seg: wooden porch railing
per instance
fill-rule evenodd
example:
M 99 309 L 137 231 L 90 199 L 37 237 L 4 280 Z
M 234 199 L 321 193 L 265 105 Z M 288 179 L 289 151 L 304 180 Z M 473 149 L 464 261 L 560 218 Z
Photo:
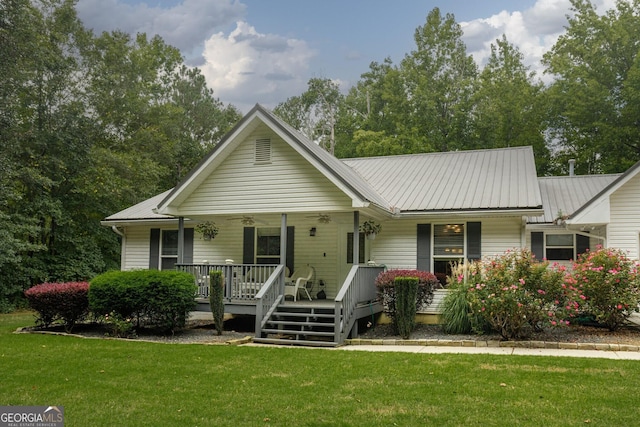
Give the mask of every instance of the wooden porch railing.
M 284 298 L 285 274 L 285 269 L 284 265 L 278 265 L 277 267 L 265 282 L 255 298 L 256 302 L 255 337 L 262 337 L 262 330 L 270 316 Z
M 196 298 L 209 298 L 209 276 L 211 272 L 217 270 L 222 271 L 225 282 L 225 290 L 224 297 L 226 301 L 254 301 L 256 297 L 264 285 L 269 280 L 276 270 L 281 271 L 284 275 L 284 269 L 277 268 L 282 266 L 276 265 L 240 264 L 177 264 L 176 269 L 193 274 L 198 287 Z
M 369 266 L 353 265 L 343 285 L 334 300 L 335 304 L 335 338 L 336 342 L 341 343 L 347 338 L 356 321 L 356 309 L 359 304 L 369 301 L 374 301 L 377 297 L 377 292 L 374 283 L 378 274 L 384 270 L 384 267 L 375 267 Z

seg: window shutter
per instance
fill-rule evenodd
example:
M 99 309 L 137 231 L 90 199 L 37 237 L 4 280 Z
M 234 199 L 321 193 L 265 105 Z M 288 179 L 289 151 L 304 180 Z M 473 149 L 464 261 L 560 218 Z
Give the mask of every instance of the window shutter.
M 471 261 L 475 261 L 480 260 L 482 256 L 481 249 L 481 222 L 467 222 L 467 258 Z
M 184 248 L 183 261 L 185 264 L 189 264 L 193 263 L 193 256 L 194 234 L 194 228 L 184 228 Z
M 254 258 L 255 252 L 255 247 L 254 249 L 255 241 L 255 227 L 244 227 L 243 244 L 243 264 L 254 264 L 255 260 Z
M 576 235 L 576 257 L 586 252 L 590 249 L 590 239 L 588 236 L 580 235 Z
M 149 263 L 149 269 L 159 269 L 160 247 L 160 241 L 161 229 L 155 228 L 150 230 L 150 240 Z
M 533 254 L 538 261 L 542 261 L 545 258 L 544 253 L 544 232 L 531 232 L 531 250 Z
M 431 271 L 431 224 L 417 224 L 417 269 L 424 271 Z
M 286 259 L 287 267 L 291 273 L 293 273 L 295 264 L 294 259 L 294 226 L 288 226 L 287 228 Z

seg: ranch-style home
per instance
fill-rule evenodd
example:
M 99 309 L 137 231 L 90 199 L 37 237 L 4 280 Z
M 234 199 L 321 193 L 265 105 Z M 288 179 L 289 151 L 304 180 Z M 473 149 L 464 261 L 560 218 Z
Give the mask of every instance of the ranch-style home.
M 293 344 L 336 345 L 357 332 L 358 319 L 369 318 L 382 310 L 376 299 L 374 277 L 386 268 L 421 269 L 445 276 L 452 262 L 498 255 L 515 248 L 529 247 L 538 258 L 567 263 L 588 248 L 600 245 L 626 250 L 632 258 L 638 258 L 640 241 L 640 162 L 623 174 L 589 176 L 537 177 L 532 147 L 344 159 L 337 159 L 261 106 L 257 104 L 176 187 L 102 220 L 122 237 L 121 269 L 179 269 L 191 272 L 197 282 L 199 307 L 207 311 L 208 271 L 223 270 L 225 278 L 225 309 L 228 313 L 256 315 L 256 342 L 286 341 Z M 369 235 L 364 223 L 381 226 L 379 233 Z

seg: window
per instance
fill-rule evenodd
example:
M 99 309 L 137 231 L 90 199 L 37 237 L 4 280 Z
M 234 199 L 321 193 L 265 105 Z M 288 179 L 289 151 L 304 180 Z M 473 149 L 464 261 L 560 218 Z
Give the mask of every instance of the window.
M 447 276 L 451 274 L 451 266 L 456 263 L 461 262 L 465 255 L 465 224 L 435 224 L 433 227 L 433 252 L 434 274 L 439 277 L 443 276 Z
M 353 264 L 353 248 L 354 234 L 355 233 L 351 232 L 347 234 L 347 252 L 346 250 L 347 258 L 347 264 Z M 364 264 L 365 260 L 365 237 L 364 233 L 359 233 L 359 259 L 358 264 Z
M 178 230 L 162 230 L 161 247 L 161 270 L 169 270 L 174 269 L 176 262 L 177 264 L 178 248 Z
M 280 249 L 281 241 L 279 228 L 256 228 L 256 264 L 279 264 L 280 260 Z
M 546 234 L 546 250 L 545 254 L 547 260 L 554 261 L 566 261 L 574 259 L 574 234 Z

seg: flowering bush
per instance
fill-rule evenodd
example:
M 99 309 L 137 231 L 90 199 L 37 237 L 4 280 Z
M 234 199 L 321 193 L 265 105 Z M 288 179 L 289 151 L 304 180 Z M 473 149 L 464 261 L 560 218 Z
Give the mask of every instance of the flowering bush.
M 133 338 L 137 335 L 134 328 L 134 324 L 131 318 L 124 318 L 117 313 L 111 311 L 111 313 L 104 315 L 101 320 L 107 325 L 109 329 L 108 334 L 109 336 L 121 338 Z
M 545 262 L 537 262 L 529 250 L 524 249 L 517 251 L 510 251 L 494 259 L 477 263 L 469 271 L 467 281 L 467 300 L 469 304 L 470 319 L 476 332 L 481 333 L 487 327 L 496 331 L 505 339 L 510 339 L 526 337 L 532 330 L 539 330 L 548 325 L 555 326 L 568 323 L 563 312 L 559 311 L 559 307 L 574 306 L 562 285 L 565 274 L 564 268 L 556 266 L 551 267 Z M 463 277 L 459 277 L 459 281 L 463 282 Z
M 638 264 L 632 261 L 620 250 L 598 248 L 597 250 L 584 253 L 578 258 L 573 267 L 573 274 L 566 279 L 565 285 L 567 289 L 577 294 L 580 306 L 575 309 L 594 316 L 595 320 L 607 327 L 612 331 L 624 324 L 633 311 L 638 311 L 638 305 L 640 301 L 640 294 L 638 270 Z
M 50 326 L 55 320 L 61 320 L 67 332 L 71 332 L 74 325 L 85 318 L 89 312 L 88 297 L 89 284 L 86 282 L 68 282 L 64 283 L 45 283 L 32 287 L 24 292 L 30 307 L 39 313 L 36 323 L 46 327 Z
M 397 308 L 395 281 L 396 277 L 413 277 L 418 279 L 418 285 L 416 295 L 416 310 L 431 303 L 433 299 L 433 289 L 439 286 L 438 280 L 434 274 L 424 271 L 408 269 L 392 269 L 380 273 L 377 277 L 375 281 L 379 296 L 382 300 L 385 313 L 391 318 L 393 327 L 396 333 L 398 333 L 396 320 Z

